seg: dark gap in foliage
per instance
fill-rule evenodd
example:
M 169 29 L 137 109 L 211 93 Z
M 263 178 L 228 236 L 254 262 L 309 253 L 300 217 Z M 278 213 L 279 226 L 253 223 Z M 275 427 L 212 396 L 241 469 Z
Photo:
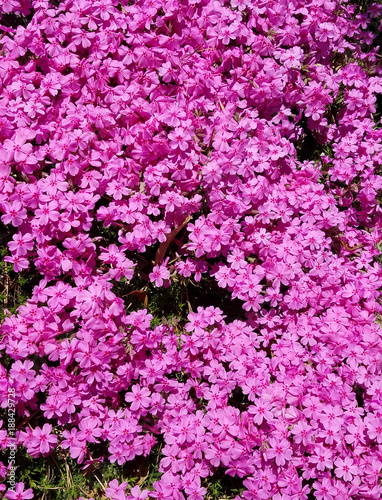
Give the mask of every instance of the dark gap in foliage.
M 0 22 L 3 26 L 16 29 L 19 26 L 27 27 L 33 18 L 34 14 L 34 10 L 32 9 L 30 13 L 26 16 L 24 16 L 18 15 L 13 12 L 7 13 L 2 13 Z
M 224 498 L 231 499 L 245 490 L 242 479 L 237 476 L 233 477 L 225 474 L 225 468 L 219 467 L 215 474 L 211 477 L 206 478 L 203 482 L 205 483 L 204 486 L 207 487 L 207 498 L 210 498 L 212 500 L 220 500 Z
M 218 307 L 223 310 L 226 317 L 226 323 L 236 320 L 245 320 L 245 314 L 243 310 L 239 299 L 232 299 L 231 294 L 224 289 L 220 288 L 215 281 L 204 278 L 201 282 L 188 287 L 188 292 L 189 300 L 193 310 L 197 310 L 198 307 L 207 307 L 209 306 Z

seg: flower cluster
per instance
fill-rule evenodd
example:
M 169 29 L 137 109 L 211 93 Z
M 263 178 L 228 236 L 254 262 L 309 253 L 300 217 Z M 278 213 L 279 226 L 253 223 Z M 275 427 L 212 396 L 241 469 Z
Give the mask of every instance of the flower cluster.
M 16 272 L 32 271 L 42 276 L 26 303 L 0 325 L 0 351 L 12 361 L 0 365 L 0 406 L 6 408 L 8 387 L 14 387 L 20 424 L 37 412 L 37 425 L 18 430 L 17 441 L 32 457 L 47 456 L 59 447 L 83 465 L 104 459 L 119 465 L 150 453 L 156 443 L 161 442 L 160 478 L 150 491 L 112 480 L 105 494 L 112 500 L 156 498 L 163 500 L 203 499 L 208 479 L 219 471 L 241 480 L 242 491 L 235 499 L 317 500 L 381 499 L 382 437 L 382 331 L 375 318 L 382 310 L 380 299 L 382 276 L 378 245 L 381 239 L 382 129 L 376 126 L 378 99 L 382 91 L 382 76 L 375 39 L 382 13 L 382 5 L 374 4 L 361 13 L 345 1 L 221 0 L 97 0 L 29 1 L 7 0 L 1 5 L 0 20 L 7 25 L 10 12 L 30 17 L 25 25 L 6 26 L 0 42 L 0 209 L 2 222 L 12 233 L 5 259 Z M 208 279 L 239 304 L 235 320 L 215 304 L 196 307 L 180 325 L 154 325 L 147 307 L 131 311 L 117 287 L 138 280 L 147 299 L 147 285 L 160 291 L 178 283 L 202 286 Z M 21 482 L 7 498 L 32 498 Z M 0 429 L 2 450 L 8 446 L 6 432 Z M 111 242 L 103 237 L 105 229 L 116 235 Z

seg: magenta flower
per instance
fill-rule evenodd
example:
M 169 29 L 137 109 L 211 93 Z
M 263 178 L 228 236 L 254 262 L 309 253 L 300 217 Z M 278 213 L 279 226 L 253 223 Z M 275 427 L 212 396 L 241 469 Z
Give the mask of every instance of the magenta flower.
M 268 421 L 273 419 L 274 418 L 273 414 L 271 410 L 272 408 L 271 404 L 267 402 L 257 401 L 256 400 L 255 405 L 251 405 L 248 410 L 248 412 L 254 416 L 253 420 L 257 425 L 261 425 L 264 419 Z
M 133 385 L 131 389 L 132 393 L 126 393 L 125 398 L 126 402 L 131 402 L 130 408 L 134 411 L 136 410 L 140 410 L 141 408 L 145 409 L 149 407 L 151 400 L 150 395 L 150 391 L 148 388 L 144 387 L 141 388 L 139 385 Z
M 332 481 L 328 478 L 323 478 L 320 483 L 319 481 L 314 482 L 313 487 L 315 490 L 315 495 L 318 500 L 335 500 L 338 492 L 337 488 L 333 486 Z
M 29 267 L 29 261 L 25 258 L 18 255 L 14 255 L 12 256 L 6 256 L 4 257 L 4 261 L 13 264 L 13 267 L 15 272 L 19 272 L 23 270 L 24 269 L 28 269 Z
M 289 461 L 292 457 L 292 451 L 289 443 L 286 439 L 278 440 L 272 437 L 269 441 L 270 448 L 266 450 L 266 458 L 269 459 L 275 458 L 276 464 L 280 466 L 285 465 L 287 461 Z
M 34 246 L 33 239 L 30 233 L 21 234 L 23 233 L 18 233 L 13 236 L 13 241 L 9 242 L 8 246 L 12 253 L 17 255 L 22 256 L 26 255 L 28 251 L 32 250 Z
M 335 473 L 338 478 L 342 478 L 346 481 L 352 481 L 353 475 L 357 475 L 358 470 L 357 466 L 353 464 L 353 460 L 349 457 L 345 457 L 344 459 L 338 457 L 335 461 L 336 468 L 335 469 Z
M 316 464 L 317 470 L 322 471 L 326 469 L 331 469 L 333 466 L 333 459 L 332 452 L 328 449 L 327 449 L 320 445 L 317 445 L 313 456 L 312 455 L 309 461 Z
M 15 136 L 14 141 L 6 139 L 4 143 L 4 150 L 0 151 L 0 159 L 5 159 L 10 162 L 13 161 L 17 162 L 21 162 L 25 160 L 32 150 L 32 145 L 26 142 L 28 138 L 28 134 L 22 129 Z M 4 157 L 4 153 L 6 153 L 6 158 Z
M 127 486 L 127 482 L 123 482 L 119 485 L 118 482 L 115 478 L 114 480 L 110 481 L 108 486 L 105 490 L 105 494 L 108 498 L 121 500 L 125 498 L 125 494 L 124 492 Z
M 73 293 L 71 287 L 63 282 L 59 281 L 54 287 L 47 288 L 46 291 L 47 295 L 51 297 L 48 301 L 48 305 L 54 309 L 58 307 L 62 307 L 69 303 L 70 299 L 73 297 Z
M 70 455 L 72 459 L 77 459 L 78 463 L 82 463 L 84 459 L 87 454 L 87 447 L 85 439 L 85 435 L 83 432 L 79 432 L 76 428 L 72 428 L 70 432 L 66 430 L 63 431 L 63 436 L 65 439 L 61 442 L 61 446 L 65 449 L 69 448 Z
M 168 280 L 170 277 L 170 273 L 168 269 L 167 269 L 165 265 L 155 265 L 153 268 L 153 272 L 149 274 L 150 281 L 154 283 L 156 287 L 160 287 L 163 286 L 165 280 Z
M 48 424 L 44 424 L 43 428 L 36 427 L 32 432 L 32 438 L 30 442 L 30 447 L 35 449 L 39 451 L 43 455 L 47 455 L 50 451 L 56 447 L 58 440 L 57 435 L 51 434 L 52 430 L 52 425 Z
M 10 490 L 6 491 L 5 496 L 10 500 L 29 500 L 33 498 L 34 498 L 33 490 L 29 488 L 29 489 L 24 490 L 25 486 L 23 482 L 18 482 L 20 483 L 16 483 L 14 491 Z
M 131 488 L 129 495 L 127 496 L 127 500 L 144 500 L 148 498 L 149 494 L 150 493 L 146 490 L 141 491 L 139 486 L 138 485 Z
M 375 440 L 379 443 L 382 443 L 382 418 L 380 417 L 373 417 L 375 418 L 369 420 L 368 430 L 367 431 L 370 438 L 371 439 Z
M 188 142 L 191 138 L 191 136 L 188 132 L 181 128 L 177 127 L 174 131 L 170 132 L 168 136 L 170 140 L 170 146 L 173 150 L 178 148 L 182 151 L 186 151 L 188 147 Z
M 98 425 L 96 419 L 90 417 L 86 417 L 80 422 L 79 427 L 83 435 L 87 442 L 96 443 L 100 442 L 96 438 L 102 436 L 102 431 Z
M 2 204 L 5 214 L 1 216 L 1 219 L 4 224 L 8 224 L 10 223 L 14 226 L 20 226 L 26 217 L 27 213 L 20 201 L 15 201 L 11 204 L 7 202 L 3 202 Z

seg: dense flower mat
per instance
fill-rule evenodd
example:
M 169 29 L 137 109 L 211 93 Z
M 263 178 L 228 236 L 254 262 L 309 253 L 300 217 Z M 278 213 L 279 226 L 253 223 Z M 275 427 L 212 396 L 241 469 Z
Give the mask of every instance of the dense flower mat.
M 7 312 L 0 328 L 0 401 L 5 416 L 0 434 L 2 490 L 10 500 L 32 499 L 32 484 L 18 480 L 20 457 L 73 460 L 85 471 L 113 463 L 122 469 L 157 449 L 157 476 L 151 485 L 110 479 L 98 493 L 111 499 L 199 500 L 208 496 L 207 487 L 217 474 L 234 478 L 234 499 L 317 500 L 380 499 L 382 459 L 382 336 L 378 320 L 382 271 L 380 263 L 382 131 L 379 124 L 382 84 L 379 49 L 379 28 L 382 6 L 320 0 L 144 0 L 140 1 L 92 0 L 6 0 L 1 2 L 0 119 L 0 210 L 8 251 L 4 259 L 16 274 L 39 277 L 26 302 L 13 313 Z M 180 290 L 185 307 L 163 321 L 150 312 L 152 297 L 169 297 L 173 289 Z M 17 444 L 15 486 L 10 485 L 7 458 L 14 437 L 6 432 L 10 393 L 15 396 Z M 196 298 L 207 288 L 222 298 L 218 305 L 204 293 L 202 302 Z

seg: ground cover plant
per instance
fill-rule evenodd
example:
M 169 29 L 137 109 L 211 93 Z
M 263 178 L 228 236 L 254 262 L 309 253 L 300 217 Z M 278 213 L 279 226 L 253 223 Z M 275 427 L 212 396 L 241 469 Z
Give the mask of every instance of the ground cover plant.
M 380 36 L 382 5 L 370 2 L 307 0 L 2 0 L 0 7 L 0 179 L 2 316 L 0 328 L 1 494 L 10 500 L 86 498 L 120 500 L 171 500 L 232 499 L 317 500 L 381 499 L 382 403 L 381 262 L 382 130 L 380 126 L 382 87 Z

